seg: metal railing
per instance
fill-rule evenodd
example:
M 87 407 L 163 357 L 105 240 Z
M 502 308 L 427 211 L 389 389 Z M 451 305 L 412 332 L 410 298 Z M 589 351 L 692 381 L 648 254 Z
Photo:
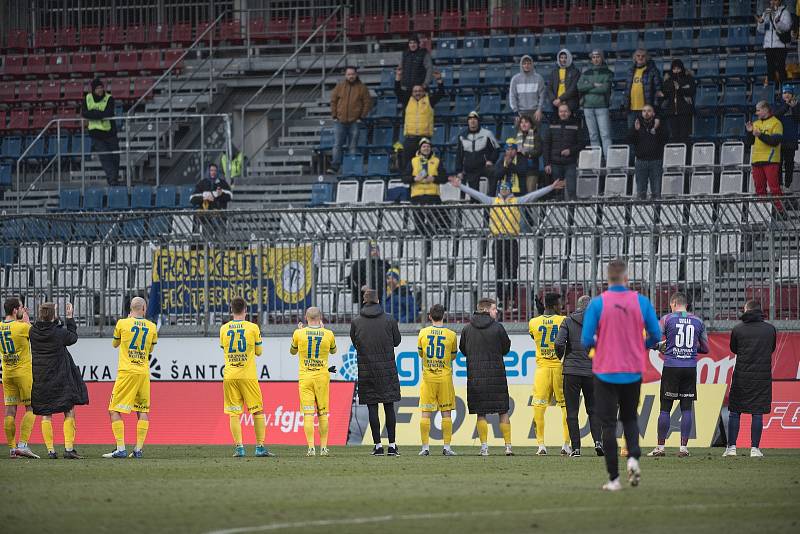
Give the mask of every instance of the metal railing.
M 451 323 L 466 322 L 480 296 L 497 298 L 509 330 L 525 331 L 527 319 L 537 314 L 537 298 L 548 292 L 561 293 L 567 311 L 573 310 L 580 295 L 597 295 L 605 286 L 605 264 L 614 256 L 628 259 L 630 283 L 652 299 L 659 313 L 667 312 L 670 293 L 680 290 L 687 294 L 692 308 L 713 329 L 730 328 L 747 299 L 760 300 L 770 320 L 781 328 L 800 328 L 800 220 L 776 210 L 772 200 L 752 197 L 711 197 L 700 199 L 675 199 L 649 203 L 622 201 L 532 204 L 519 206 L 521 229 L 517 236 L 494 236 L 488 231 L 489 221 L 499 210 L 489 206 L 462 204 L 430 207 L 392 205 L 249 211 L 164 211 L 0 216 L 2 245 L 15 261 L 0 270 L 6 292 L 24 295 L 30 306 L 45 299 L 79 300 L 78 322 L 87 333 L 105 333 L 124 312 L 129 297 L 138 294 L 148 296 L 166 333 L 209 334 L 228 316 L 227 302 L 238 293 L 249 300 L 253 319 L 276 331 L 291 330 L 308 305 L 321 306 L 329 324 L 343 328 L 358 311 L 359 292 L 364 285 L 378 289 L 387 308 L 409 329 L 418 327 L 432 303 L 444 303 Z M 389 269 L 398 269 L 400 289 L 394 288 Z M 784 197 L 784 204 L 800 201 L 797 197 Z

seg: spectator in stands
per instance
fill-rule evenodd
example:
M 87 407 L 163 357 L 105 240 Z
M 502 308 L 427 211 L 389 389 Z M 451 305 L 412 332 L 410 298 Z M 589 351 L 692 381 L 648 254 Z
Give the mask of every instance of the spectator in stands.
M 190 198 L 191 204 L 196 208 L 206 210 L 213 210 L 226 209 L 229 201 L 232 200 L 232 193 L 230 185 L 219 172 L 216 164 L 212 163 L 208 167 L 207 175 L 198 182 Z
M 441 161 L 433 151 L 431 143 L 426 137 L 420 141 L 419 148 L 416 154 L 409 162 L 405 174 L 404 181 L 410 185 L 410 198 L 412 205 L 420 205 L 433 206 L 441 204 L 440 189 L 440 184 L 447 182 L 447 173 Z M 412 212 L 417 233 L 424 234 L 436 233 L 437 230 L 446 226 L 445 215 L 441 210 L 432 208 L 424 210 L 416 210 Z
M 506 148 L 505 152 L 500 155 L 490 174 L 489 191 L 496 190 L 498 183 L 502 182 L 510 184 L 511 190 L 514 195 L 525 194 L 527 190 L 527 175 L 530 163 L 527 157 L 519 153 L 517 141 L 515 137 L 511 137 L 505 140 Z
M 344 282 L 346 286 L 351 289 L 353 302 L 358 303 L 362 301 L 362 294 L 365 289 L 372 289 L 377 291 L 383 283 L 388 272 L 393 267 L 389 262 L 381 258 L 381 251 L 376 241 L 369 241 L 369 258 L 354 261 L 351 266 L 349 274 L 345 277 Z M 383 294 L 379 290 L 378 294 L 379 298 Z
M 467 129 L 459 134 L 455 173 L 471 187 L 478 189 L 481 177 L 488 175 L 496 159 L 499 145 L 493 133 L 487 129 L 481 127 L 479 114 L 475 111 L 471 111 L 467 118 Z
M 414 85 L 410 92 L 402 87 L 403 70 L 399 67 L 396 72 L 395 85 L 395 92 L 404 112 L 404 135 L 402 168 L 407 166 L 418 150 L 421 139 L 432 137 L 434 129 L 434 107 L 445 95 L 442 74 L 436 70 L 433 75 L 437 83 L 436 91 L 429 95 L 423 85 Z
M 510 82 L 508 101 L 509 106 L 519 117 L 526 115 L 533 117 L 535 123 L 540 123 L 542 119 L 542 109 L 546 91 L 544 78 L 534 70 L 533 60 L 531 56 L 525 54 L 520 61 L 520 72 L 514 75 Z
M 582 106 L 591 146 L 601 146 L 605 158 L 612 143 L 610 117 L 609 109 L 613 82 L 613 73 L 605 63 L 603 52 L 595 48 L 590 55 L 592 65 L 584 70 L 579 79 L 577 87 L 581 98 Z
M 568 104 L 561 104 L 558 108 L 558 119 L 545 130 L 542 136 L 544 167 L 545 174 L 555 180 L 566 179 L 566 190 L 565 199 L 574 201 L 577 197 L 577 164 L 579 152 L 585 145 L 585 133 L 579 120 L 573 116 Z
M 527 174 L 524 180 L 525 184 L 524 191 L 531 191 L 537 188 L 539 167 L 539 161 L 542 151 L 542 145 L 539 127 L 529 115 L 523 115 L 519 117 L 518 128 L 515 141 L 517 148 L 518 158 L 523 157 L 527 160 L 528 166 Z
M 634 147 L 635 157 L 635 177 L 637 194 L 640 199 L 646 199 L 649 185 L 651 198 L 658 199 L 661 193 L 661 182 L 663 167 L 663 150 L 667 140 L 667 131 L 656 116 L 652 105 L 646 104 L 636 118 L 628 134 L 628 143 Z
M 227 154 L 223 152 L 219 161 L 219 168 L 224 176 L 232 183 L 243 174 L 246 162 L 244 154 L 240 151 L 236 145 L 232 145 L 231 150 L 232 157 L 229 163 Z
M 781 152 L 775 149 L 783 143 L 783 127 L 781 121 L 772 114 L 770 104 L 765 101 L 759 101 L 754 109 L 758 118 L 755 122 L 746 121 L 747 143 L 753 145 L 751 151 L 752 177 L 757 195 L 766 195 L 768 187 L 771 194 L 777 196 L 781 196 L 780 173 Z M 778 201 L 775 206 L 782 211 L 782 205 Z
M 460 176 L 452 176 L 449 181 L 452 185 L 482 204 L 495 206 L 489 212 L 489 225 L 495 247 L 494 253 L 497 283 L 496 290 L 502 307 L 509 306 L 513 310 L 517 310 L 517 286 L 519 262 L 519 243 L 518 238 L 522 223 L 522 212 L 517 205 L 533 201 L 565 186 L 565 182 L 560 180 L 520 197 L 514 196 L 509 181 L 499 181 L 497 188 L 497 196 L 493 198 L 480 192 L 476 189 L 463 184 Z
M 418 311 L 413 291 L 406 280 L 401 279 L 399 268 L 392 268 L 387 272 L 386 283 L 386 294 L 384 300 L 384 309 L 388 314 L 392 316 L 400 323 L 413 323 L 417 322 Z
M 577 111 L 579 103 L 578 82 L 581 75 L 579 70 L 573 64 L 573 58 L 571 53 L 568 49 L 563 49 L 558 52 L 556 67 L 551 73 L 549 88 L 549 98 L 551 98 L 553 106 L 557 109 L 560 105 L 564 104 L 568 105 L 573 114 Z
M 694 103 L 696 88 L 696 83 L 690 72 L 685 69 L 683 62 L 679 59 L 673 59 L 671 67 L 664 80 L 663 85 L 664 98 L 663 107 L 666 116 L 670 143 L 679 143 L 688 144 L 692 133 L 692 124 L 694 112 Z
M 782 102 L 776 105 L 774 112 L 775 116 L 779 118 L 783 127 L 783 140 L 781 146 L 781 159 L 783 164 L 782 184 L 787 190 L 791 186 L 793 179 L 795 153 L 798 147 L 798 124 L 800 121 L 800 106 L 798 106 L 798 100 L 795 94 L 795 87 L 787 84 L 782 87 Z
M 402 74 L 401 80 L 401 84 L 404 89 L 408 91 L 419 85 L 425 88 L 429 87 L 433 72 L 433 64 L 431 56 L 427 49 L 421 47 L 419 37 L 415 35 L 409 38 L 407 48 L 403 51 L 400 65 L 398 66 L 399 70 Z
M 653 60 L 649 58 L 647 51 L 638 48 L 633 54 L 633 63 L 629 71 L 626 93 L 626 106 L 628 110 L 628 128 L 632 127 L 635 120 L 640 114 L 645 105 L 649 105 L 655 109 L 656 105 L 656 99 L 664 96 L 661 91 L 662 83 L 661 73 Z
M 792 17 L 780 0 L 771 0 L 761 16 L 756 16 L 757 32 L 764 33 L 763 46 L 765 52 L 767 67 L 767 75 L 764 80 L 765 87 L 773 80 L 778 88 L 787 79 L 786 70 L 786 59 L 791 40 Z
M 338 172 L 342 159 L 342 147 L 347 141 L 349 154 L 355 154 L 358 138 L 358 130 L 362 120 L 369 114 L 373 104 L 368 87 L 359 79 L 356 67 L 348 66 L 345 70 L 345 79 L 337 84 L 331 94 L 331 108 L 332 118 L 335 123 L 333 153 L 329 173 L 334 174 Z
M 92 150 L 96 153 L 106 176 L 108 184 L 111 186 L 120 185 L 119 174 L 120 159 L 117 132 L 115 121 L 109 119 L 115 115 L 115 100 L 111 94 L 105 92 L 103 81 L 98 78 L 94 78 L 91 83 L 91 91 L 86 94 L 82 102 L 82 117 L 88 120 L 87 128 L 92 139 Z

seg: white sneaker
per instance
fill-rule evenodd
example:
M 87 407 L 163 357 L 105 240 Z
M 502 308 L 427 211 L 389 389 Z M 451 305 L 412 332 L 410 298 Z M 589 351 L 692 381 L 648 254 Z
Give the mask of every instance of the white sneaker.
M 536 455 L 541 456 L 546 456 L 547 454 L 547 450 L 545 446 L 541 445 L 539 445 L 537 450 Z
M 722 456 L 724 457 L 728 457 L 737 456 L 736 446 L 727 446 Z
M 572 450 L 570 445 L 566 444 L 562 446 L 560 453 L 561 456 L 568 456 L 571 454 Z
M 421 450 L 418 455 L 421 456 L 430 456 L 430 452 L 429 449 L 421 449 Z
M 665 457 L 666 455 L 665 449 L 664 449 L 657 447 L 647 454 L 648 457 Z
M 758 447 L 752 447 L 750 453 L 750 457 L 753 458 L 760 458 L 765 456 L 763 454 Z
M 23 457 L 33 459 L 40 459 L 40 456 L 37 455 L 27 446 L 20 448 L 16 448 L 15 451 L 17 457 Z
M 615 480 L 606 482 L 602 487 L 602 490 L 607 491 L 619 491 L 623 489 L 618 477 Z
M 488 446 L 481 446 L 480 451 L 480 455 L 483 456 L 489 456 L 489 450 Z
M 508 456 L 513 456 L 514 454 L 511 445 L 506 445 L 505 448 L 505 455 Z
M 307 452 L 306 456 L 311 457 L 317 456 L 316 455 L 316 451 L 314 447 L 309 447 L 307 451 Z
M 330 452 L 328 448 L 324 447 L 322 447 L 320 451 L 320 456 L 322 457 L 326 457 L 330 456 Z
M 638 486 L 640 482 L 641 477 L 641 473 L 639 463 L 636 458 L 628 458 L 627 465 L 628 480 L 631 486 Z

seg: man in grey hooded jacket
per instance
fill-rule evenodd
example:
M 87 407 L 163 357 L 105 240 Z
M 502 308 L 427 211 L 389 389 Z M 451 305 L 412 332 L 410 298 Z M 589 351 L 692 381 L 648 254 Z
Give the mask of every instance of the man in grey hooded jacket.
M 571 52 L 566 49 L 561 49 L 557 55 L 556 68 L 551 72 L 548 93 L 553 105 L 556 109 L 563 104 L 567 104 L 574 115 L 579 105 L 579 101 L 578 82 L 581 75 L 579 70 L 573 64 L 573 58 Z
M 532 116 L 537 125 L 542 119 L 542 109 L 545 99 L 545 79 L 534 70 L 532 56 L 524 55 L 520 61 L 520 72 L 513 76 L 510 83 L 508 100 L 510 108 L 519 116 L 526 115 Z

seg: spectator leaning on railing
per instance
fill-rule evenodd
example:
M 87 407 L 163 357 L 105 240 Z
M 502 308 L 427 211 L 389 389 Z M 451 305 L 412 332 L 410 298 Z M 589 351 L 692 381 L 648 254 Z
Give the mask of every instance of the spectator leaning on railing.
M 369 114 L 373 103 L 367 87 L 359 78 L 356 67 L 349 66 L 345 68 L 345 79 L 337 84 L 331 94 L 331 114 L 335 123 L 334 136 L 334 144 L 329 174 L 337 173 L 342 160 L 342 147 L 347 141 L 349 154 L 354 154 L 357 146 L 359 124 Z
M 395 92 L 404 112 L 404 119 L 403 166 L 406 166 L 416 153 L 422 139 L 432 137 L 434 129 L 434 107 L 445 94 L 443 84 L 443 79 L 439 71 L 434 71 L 433 75 L 437 83 L 436 91 L 430 96 L 423 85 L 414 85 L 410 91 L 405 89 L 402 84 L 403 70 L 399 67 L 396 71 L 395 84 Z
M 520 72 L 514 75 L 510 81 L 508 101 L 509 106 L 518 116 L 527 115 L 532 117 L 537 124 L 542 121 L 542 109 L 546 96 L 545 79 L 535 71 L 532 56 L 524 55 L 520 61 Z
M 105 92 L 104 84 L 98 77 L 91 81 L 91 91 L 86 94 L 82 102 L 82 117 L 89 120 L 87 128 L 92 141 L 92 150 L 98 154 L 98 158 L 104 171 L 109 185 L 114 186 L 119 184 L 119 173 L 120 159 L 117 132 L 115 121 L 109 119 L 115 115 L 115 100 L 111 94 Z
M 663 109 L 666 116 L 670 143 L 681 143 L 688 144 L 692 133 L 692 126 L 694 111 L 694 102 L 696 90 L 696 83 L 691 73 L 686 70 L 683 63 L 680 59 L 673 59 L 670 70 L 664 78 L 663 87 L 664 96 Z
M 577 88 L 581 97 L 582 108 L 590 140 L 591 146 L 601 146 L 604 156 L 608 157 L 608 150 L 612 143 L 609 107 L 613 82 L 613 73 L 605 63 L 602 51 L 595 49 L 590 55 L 592 65 L 585 69 L 578 80 Z

